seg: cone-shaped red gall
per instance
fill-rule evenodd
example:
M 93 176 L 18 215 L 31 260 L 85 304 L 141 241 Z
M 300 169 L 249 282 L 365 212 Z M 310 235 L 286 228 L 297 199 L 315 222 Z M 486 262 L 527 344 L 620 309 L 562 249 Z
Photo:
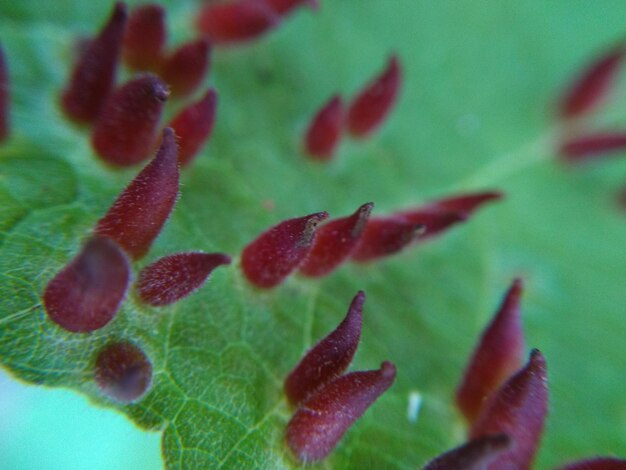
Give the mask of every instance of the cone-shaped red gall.
M 611 89 L 624 58 L 626 51 L 625 46 L 621 44 L 604 53 L 590 64 L 577 76 L 564 95 L 559 106 L 559 113 L 562 118 L 567 119 L 581 116 L 589 112 L 599 104 Z
M 383 257 L 391 255 L 398 252 L 407 246 L 423 233 L 424 226 L 398 216 L 389 216 L 387 217 L 372 217 L 368 220 L 360 240 L 351 255 L 351 259 L 358 262 L 368 262 Z
M 206 3 L 200 10 L 197 23 L 199 31 L 208 37 L 213 43 L 220 44 L 238 43 L 253 40 L 268 32 L 280 23 L 280 15 L 264 1 L 254 0 L 235 0 L 227 3 Z
M 10 123 L 9 125 L 10 94 L 9 87 L 10 87 L 8 70 L 5 53 L 1 43 L 0 44 L 0 142 L 1 142 L 7 139 L 9 135 Z
M 134 9 L 129 18 L 123 40 L 123 59 L 130 68 L 141 71 L 154 71 L 159 70 L 167 40 L 166 15 L 165 10 L 162 6 L 155 4 L 145 4 Z
M 229 256 L 218 253 L 186 252 L 170 255 L 162 258 L 144 268 L 140 274 L 137 286 L 141 300 L 152 306 L 162 306 L 171 304 L 185 297 L 200 287 L 217 266 L 230 264 L 231 260 Z
M 276 12 L 282 15 L 288 14 L 293 10 L 298 7 L 305 5 L 314 10 L 319 8 L 319 0 L 262 0 L 267 4 Z
M 157 139 L 159 121 L 169 93 L 166 84 L 155 75 L 145 74 L 124 84 L 109 97 L 94 127 L 92 137 L 92 144 L 97 154 L 107 163 L 119 166 L 130 166 L 141 162 L 147 158 L 153 149 Z
M 43 296 L 43 302 L 49 318 L 64 329 L 73 332 L 90 332 L 103 327 L 115 317 L 125 296 L 129 284 L 131 273 L 129 262 L 123 251 L 111 240 L 100 237 L 94 237 L 87 241 L 77 256 L 73 259 L 48 283 Z
M 602 132 L 569 138 L 562 143 L 559 152 L 562 160 L 573 163 L 588 161 L 611 155 L 623 155 L 626 150 L 626 131 L 617 131 L 613 132 Z
M 318 112 L 314 117 L 307 130 L 305 137 L 305 150 L 307 154 L 311 159 L 324 161 L 329 160 L 334 156 L 341 137 L 344 121 L 345 112 L 343 102 L 339 95 L 334 95 Z
M 93 123 L 101 112 L 114 86 L 120 55 L 124 31 L 127 20 L 127 9 L 124 3 L 119 2 L 114 5 L 113 13 L 97 37 L 89 41 L 85 51 L 81 55 L 73 71 L 67 88 L 63 92 L 61 101 L 63 110 L 73 120 L 83 123 Z
M 622 459 L 607 457 L 597 457 L 570 463 L 558 469 L 559 470 L 626 470 L 626 460 Z
M 146 253 L 154 240 L 158 235 L 171 212 L 178 196 L 179 186 L 179 174 L 176 141 L 172 129 L 166 128 L 163 132 L 161 145 L 155 157 L 133 180 L 122 192 L 102 219 L 96 224 L 95 233 L 113 239 L 134 259 L 139 259 Z
M 211 135 L 214 127 L 218 99 L 216 91 L 210 88 L 201 100 L 186 107 L 171 121 L 169 127 L 173 128 L 178 139 L 179 147 L 179 160 L 182 167 L 187 166 L 194 158 Z
M 380 127 L 396 102 L 401 87 L 402 73 L 398 58 L 394 54 L 389 60 L 384 71 L 370 82 L 363 89 L 351 103 L 347 115 L 347 128 L 352 136 L 359 138 L 367 137 Z
M 396 368 L 391 362 L 383 362 L 378 370 L 354 372 L 342 376 L 328 383 L 303 402 L 290 421 L 287 427 L 286 436 L 287 443 L 297 458 L 303 462 L 314 462 L 325 458 L 337 445 L 345 433 L 350 427 L 393 383 L 396 375 Z
M 365 300 L 365 292 L 359 291 L 353 300 L 344 319 L 335 330 L 320 341 L 310 350 L 306 354 L 286 379 L 284 389 L 290 403 L 297 404 L 303 401 L 322 386 L 339 376 L 346 370 L 352 360 L 359 343 L 362 325 L 362 311 Z
M 469 423 L 474 422 L 481 412 L 488 397 L 496 390 L 516 371 L 522 366 L 524 359 L 524 339 L 521 322 L 520 301 L 523 287 L 521 279 L 516 279 L 506 294 L 497 313 L 490 324 L 485 330 L 473 354 L 467 367 L 462 381 L 457 390 L 456 401 L 458 407 Z
M 374 203 L 367 203 L 359 207 L 356 212 L 347 217 L 331 220 L 318 228 L 314 243 L 308 256 L 300 267 L 300 273 L 309 277 L 319 277 L 329 274 L 348 258 L 359 242 L 367 224 Z
M 538 350 L 532 350 L 528 364 L 515 374 L 496 391 L 492 394 L 485 405 L 481 414 L 473 424 L 470 431 L 470 438 L 474 439 L 489 435 L 501 433 L 507 434 L 513 441 L 511 448 L 497 456 L 488 467 L 488 470 L 526 470 L 531 468 L 542 434 L 548 410 L 548 391 L 545 359 Z
M 484 470 L 490 462 L 499 454 L 510 447 L 511 442 L 508 436 L 504 434 L 496 434 L 498 435 L 485 436 L 471 441 L 461 446 L 449 451 L 433 460 L 426 465 L 423 470 Z
M 104 394 L 117 401 L 124 403 L 134 402 L 141 398 L 149 387 L 152 379 L 152 365 L 142 350 L 130 342 L 119 342 L 107 345 L 104 349 L 99 352 L 95 362 L 95 380 Z
M 199 39 L 182 45 L 169 56 L 163 62 L 160 74 L 169 87 L 173 97 L 184 97 L 196 91 L 206 77 L 208 73 L 210 62 L 210 45 L 206 39 Z
M 282 222 L 266 231 L 244 248 L 241 258 L 241 267 L 246 278 L 254 285 L 261 288 L 272 288 L 279 284 L 302 263 L 310 251 L 318 224 L 329 216 L 327 212 L 319 212 L 302 217 L 290 219 Z

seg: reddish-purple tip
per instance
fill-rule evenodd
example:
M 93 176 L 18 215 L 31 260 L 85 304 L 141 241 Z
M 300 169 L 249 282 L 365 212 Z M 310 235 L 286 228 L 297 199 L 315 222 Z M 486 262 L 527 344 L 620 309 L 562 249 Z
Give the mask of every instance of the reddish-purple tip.
M 521 279 L 516 279 L 506 294 L 496 315 L 484 332 L 465 371 L 464 377 L 457 390 L 456 397 L 457 405 L 469 423 L 474 422 L 481 412 L 487 398 L 496 390 L 516 371 L 522 366 L 524 358 L 524 338 L 521 324 L 520 299 L 523 287 Z
M 383 122 L 395 104 L 401 87 L 402 73 L 398 58 L 394 55 L 390 58 L 384 71 L 367 84 L 350 105 L 347 115 L 347 128 L 353 137 L 362 138 L 368 136 L 381 126 Z
M 470 433 L 471 439 L 494 434 L 503 433 L 508 435 L 514 442 L 510 449 L 496 457 L 489 466 L 487 470 L 526 470 L 530 468 L 538 447 L 544 427 L 548 409 L 548 391 L 545 359 L 538 350 L 533 350 L 526 366 L 514 375 L 490 396 L 481 414 L 473 424 Z
M 98 36 L 89 42 L 84 53 L 82 53 L 71 75 L 70 82 L 62 95 L 62 106 L 67 115 L 72 119 L 79 122 L 88 123 L 94 122 L 101 112 L 114 86 L 124 31 L 127 19 L 127 11 L 125 3 L 117 2 L 114 7 L 112 15 Z
M 166 128 L 163 132 L 162 143 L 155 157 L 133 180 L 122 192 L 103 218 L 98 222 L 94 233 L 114 239 L 133 259 L 139 259 L 147 252 L 153 241 L 160 232 L 176 201 L 179 189 L 179 174 L 176 141 L 172 129 Z
M 360 240 L 351 255 L 352 260 L 359 262 L 366 262 L 390 255 L 398 252 L 415 240 L 424 231 L 424 226 L 398 216 L 390 216 L 388 217 L 380 217 L 370 218 L 367 223 Z
M 242 270 L 249 281 L 256 286 L 262 288 L 272 288 L 279 284 L 293 271 L 301 264 L 309 253 L 315 236 L 317 225 L 329 216 L 327 212 L 321 212 L 284 221 L 264 232 L 256 239 L 244 248 L 241 259 Z
M 131 68 L 142 71 L 150 70 L 154 71 L 159 70 L 167 40 L 166 15 L 165 9 L 161 6 L 156 4 L 145 4 L 134 9 L 129 18 L 123 41 L 123 57 L 126 64 Z
M 109 97 L 102 112 L 97 121 L 92 133 L 92 144 L 97 154 L 108 163 L 120 166 L 130 166 L 141 162 L 149 156 L 157 139 L 159 121 L 169 93 L 167 87 L 163 81 L 153 74 L 145 74 L 124 84 Z
M 10 93 L 9 76 L 5 53 L 1 43 L 0 44 L 0 143 L 8 138 L 10 126 L 9 123 Z
M 137 400 L 143 396 L 150 385 L 152 378 L 152 365 L 142 350 L 130 342 L 119 342 L 108 345 L 98 353 L 95 364 L 95 380 L 103 392 L 112 399 L 124 403 L 129 403 Z
M 209 254 L 198 252 L 187 252 L 167 256 L 160 259 L 141 270 L 137 286 L 140 297 L 145 303 L 155 306 L 162 306 L 171 304 L 185 297 L 200 287 L 215 268 L 221 265 L 230 264 L 231 260 L 229 256 L 217 253 Z
M 342 99 L 339 95 L 334 95 L 317 113 L 314 117 L 309 126 L 305 138 L 305 148 L 306 152 L 312 159 L 324 161 L 329 160 L 333 157 L 340 141 L 344 120 L 345 111 Z
M 99 237 L 92 237 L 84 246 L 79 254 L 73 259 L 48 283 L 43 296 L 43 303 L 50 319 L 66 330 L 73 332 L 90 332 L 101 328 L 111 321 L 118 311 L 128 288 L 131 272 L 128 260 L 122 250 L 111 240 Z
M 270 6 L 273 10 L 279 14 L 284 15 L 291 13 L 291 11 L 298 7 L 305 5 L 309 6 L 311 9 L 315 9 L 319 8 L 319 4 L 318 0 L 263 0 L 266 4 Z
M 325 458 L 337 445 L 345 433 L 350 427 L 376 400 L 383 393 L 393 384 L 396 374 L 396 368 L 391 362 L 383 362 L 379 370 L 363 371 L 346 374 L 330 382 L 321 388 L 307 399 L 294 414 L 287 427 L 286 436 L 287 443 L 297 458 L 303 462 L 314 462 Z
M 563 160 L 571 163 L 575 163 L 592 160 L 601 157 L 612 155 L 623 155 L 626 150 L 626 132 L 617 132 L 603 132 L 579 136 L 567 139 L 561 145 L 559 151 L 560 155 Z
M 297 404 L 303 401 L 322 386 L 339 376 L 347 369 L 356 351 L 360 338 L 362 323 L 362 310 L 365 299 L 365 292 L 359 291 L 353 300 L 344 319 L 336 329 L 319 342 L 310 350 L 306 354 L 286 379 L 284 387 L 286 395 L 290 403 Z
M 491 461 L 502 452 L 510 447 L 511 442 L 508 436 L 504 434 L 497 434 L 483 437 L 473 440 L 461 446 L 451 450 L 436 458 L 426 465 L 423 470 L 484 470 Z
M 626 470 L 626 460 L 622 459 L 607 457 L 597 457 L 570 463 L 558 469 L 561 470 Z
M 172 120 L 169 126 L 173 128 L 178 138 L 179 146 L 179 160 L 182 167 L 186 166 L 192 161 L 204 144 L 210 137 L 212 133 L 215 121 L 217 102 L 217 95 L 214 89 L 209 89 L 201 100 L 186 107 Z
M 182 45 L 164 60 L 161 70 L 161 76 L 168 85 L 173 96 L 178 97 L 184 97 L 196 91 L 208 73 L 210 62 L 210 47 L 209 42 L 205 39 L 200 39 Z

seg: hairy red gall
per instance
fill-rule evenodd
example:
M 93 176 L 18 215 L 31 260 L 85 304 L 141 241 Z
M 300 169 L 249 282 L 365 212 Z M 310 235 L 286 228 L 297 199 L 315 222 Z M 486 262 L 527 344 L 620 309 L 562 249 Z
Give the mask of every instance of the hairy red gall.
M 122 403 L 128 403 L 136 401 L 142 397 L 150 386 L 152 379 L 152 365 L 143 351 L 135 345 L 129 342 L 116 342 L 108 345 L 98 353 L 95 363 L 95 379 L 103 393 L 112 399 Z
M 626 470 L 626 460 L 609 457 L 597 457 L 570 463 L 558 469 L 559 470 Z
M 344 124 L 345 114 L 343 101 L 339 95 L 334 95 L 316 114 L 309 125 L 304 139 L 306 152 L 309 157 L 314 160 L 326 161 L 331 159 L 334 155 L 340 141 Z
M 572 163 L 594 160 L 598 158 L 610 155 L 619 155 L 626 151 L 626 131 L 616 131 L 614 132 L 601 132 L 573 137 L 565 140 L 561 145 L 559 151 L 561 158 L 565 161 Z
M 368 262 L 397 253 L 417 239 L 424 231 L 424 226 L 401 217 L 395 216 L 389 216 L 385 217 L 371 217 L 367 223 L 360 240 L 351 255 L 352 260 L 359 262 Z
M 140 71 L 157 71 L 160 67 L 167 41 L 166 13 L 164 8 L 157 4 L 145 4 L 134 9 L 129 18 L 123 40 L 123 58 L 128 67 Z
M 170 55 L 164 59 L 161 69 L 160 75 L 167 84 L 173 96 L 178 98 L 187 96 L 196 91 L 208 74 L 210 63 L 210 55 L 211 49 L 209 43 L 206 39 L 200 39 L 184 44 L 177 49 Z
M 423 470 L 484 470 L 492 460 L 502 452 L 510 447 L 511 441 L 507 435 L 503 434 L 497 434 L 474 439 L 461 446 L 451 450 L 433 460 L 426 465 Z

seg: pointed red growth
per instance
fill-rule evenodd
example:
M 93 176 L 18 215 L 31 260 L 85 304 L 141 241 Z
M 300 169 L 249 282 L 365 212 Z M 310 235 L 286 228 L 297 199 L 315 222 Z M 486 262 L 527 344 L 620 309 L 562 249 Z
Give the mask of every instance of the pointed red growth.
M 123 41 L 123 57 L 126 64 L 133 69 L 144 71 L 149 70 L 157 71 L 160 66 L 167 40 L 166 17 L 165 9 L 161 6 L 156 4 L 147 4 L 138 7 L 131 12 Z
M 5 54 L 1 42 L 0 44 L 0 142 L 6 140 L 9 134 L 9 112 L 10 102 L 9 81 L 9 77 Z
M 92 136 L 92 144 L 97 154 L 108 163 L 119 166 L 130 166 L 139 163 L 148 157 L 156 143 L 158 126 L 162 111 L 168 96 L 168 90 L 164 82 L 154 75 L 150 74 L 145 74 L 123 85 L 111 95 L 95 125 Z
M 253 40 L 266 33 L 278 25 L 280 17 L 267 3 L 257 0 L 236 0 L 228 3 L 208 3 L 204 5 L 199 13 L 198 22 L 198 29 L 213 42 L 219 44 L 235 43 Z
M 596 457 L 571 463 L 560 468 L 559 470 L 626 470 L 626 460 L 622 459 L 607 457 Z
M 308 254 L 312 246 L 317 225 L 329 216 L 327 212 L 319 212 L 302 217 L 290 219 L 280 223 L 263 233 L 251 243 L 244 248 L 241 259 L 242 270 L 249 281 L 256 286 L 262 288 L 272 288 L 279 284 L 293 271 L 301 264 Z
M 567 91 L 563 97 L 559 107 L 560 116 L 565 119 L 577 117 L 589 112 L 600 103 L 609 91 L 617 75 L 619 68 L 623 61 L 626 51 L 623 45 L 619 45 L 603 54 L 587 67 L 576 79 Z
M 274 11 L 282 15 L 286 15 L 296 8 L 303 5 L 308 5 L 312 9 L 319 9 L 319 4 L 318 0 L 264 0 L 266 4 L 270 6 Z
M 286 438 L 289 446 L 297 458 L 303 462 L 314 462 L 323 459 L 334 449 L 350 426 L 375 402 L 377 398 L 391 386 L 396 376 L 396 368 L 391 362 L 383 362 L 379 370 L 363 371 L 346 374 L 325 385 L 307 399 L 295 413 L 287 426 Z
M 178 97 L 184 97 L 192 93 L 197 89 L 208 74 L 210 59 L 210 45 L 206 39 L 201 39 L 181 45 L 171 56 L 166 58 L 162 66 L 161 72 L 161 76 L 168 85 L 173 96 Z
M 523 287 L 521 279 L 516 279 L 506 294 L 498 311 L 491 323 L 485 330 L 478 344 L 466 369 L 464 377 L 457 390 L 456 397 L 457 405 L 469 423 L 473 423 L 480 414 L 487 398 L 496 390 L 516 371 L 522 366 L 524 358 L 524 338 L 521 324 L 520 301 Z
M 85 244 L 80 253 L 63 268 L 48 284 L 44 292 L 43 301 L 47 313 L 51 320 L 66 330 L 73 332 L 90 332 L 103 327 L 113 319 L 120 307 L 128 287 L 131 274 L 129 263 L 124 253 L 113 241 L 99 237 L 93 237 Z
M 171 304 L 185 297 L 200 287 L 215 268 L 221 265 L 230 264 L 231 260 L 227 255 L 217 253 L 209 254 L 198 252 L 180 253 L 164 257 L 151 264 L 142 270 L 139 277 L 138 286 L 140 298 L 146 303 L 153 306 L 162 306 Z
M 499 454 L 510 447 L 511 443 L 509 437 L 504 434 L 497 434 L 476 439 L 447 452 L 428 463 L 423 470 L 484 470 L 489 463 Z
M 401 86 L 402 74 L 398 58 L 394 55 L 389 59 L 385 70 L 365 87 L 352 102 L 349 108 L 347 116 L 347 127 L 352 137 L 362 138 L 371 134 L 381 125 L 393 107 L 397 99 Z
M 621 132 L 605 132 L 580 136 L 569 139 L 562 143 L 559 152 L 563 160 L 574 163 L 591 160 L 611 154 L 616 155 L 623 154 L 626 150 L 626 132 Z
M 533 350 L 526 366 L 514 375 L 495 392 L 490 397 L 478 419 L 474 422 L 470 432 L 471 439 L 493 434 L 504 433 L 510 437 L 514 443 L 510 450 L 499 455 L 489 466 L 488 470 L 525 470 L 530 468 L 538 447 L 543 430 L 548 408 L 548 391 L 545 359 L 538 350 Z
M 152 378 L 152 365 L 142 350 L 132 343 L 126 342 L 120 342 L 107 345 L 97 356 L 95 364 L 95 379 L 102 391 L 111 398 L 122 403 L 127 403 L 135 401 L 142 397 L 150 385 Z
M 367 224 L 374 203 L 367 203 L 358 208 L 355 213 L 347 217 L 332 220 L 320 227 L 317 231 L 314 243 L 308 256 L 300 268 L 300 273 L 309 277 L 320 277 L 330 273 L 349 257 L 359 242 Z
M 186 107 L 171 121 L 170 125 L 174 130 L 178 138 L 179 146 L 179 160 L 182 167 L 186 166 L 191 162 L 204 144 L 210 137 L 212 133 L 215 121 L 217 102 L 217 95 L 215 89 L 209 89 L 205 95 L 201 100 Z
M 319 342 L 310 350 L 306 354 L 299 363 L 292 371 L 287 378 L 284 386 L 286 395 L 290 403 L 297 404 L 303 401 L 322 386 L 339 376 L 347 369 L 356 351 L 360 338 L 362 323 L 362 310 L 365 299 L 365 292 L 359 291 L 353 300 L 344 319 L 336 329 Z
M 370 218 L 367 223 L 360 240 L 356 247 L 352 253 L 351 258 L 358 262 L 367 262 L 399 252 L 417 238 L 423 231 L 424 225 L 414 223 L 402 217 L 394 216 L 382 217 Z
M 176 201 L 179 189 L 179 175 L 176 142 L 172 129 L 166 128 L 163 132 L 162 143 L 155 157 L 133 180 L 122 192 L 103 218 L 98 223 L 95 229 L 96 234 L 108 237 L 114 240 L 134 259 L 139 259 L 147 252 L 153 241 L 160 232 Z
M 305 149 L 307 153 L 312 159 L 324 161 L 329 160 L 332 158 L 340 141 L 344 120 L 345 111 L 342 99 L 339 95 L 334 95 L 317 113 L 309 125 L 305 138 Z
M 113 12 L 109 20 L 96 38 L 90 41 L 85 51 L 80 57 L 71 75 L 70 82 L 62 95 L 62 107 L 68 116 L 78 122 L 91 123 L 96 120 L 113 88 L 115 80 L 127 17 L 127 10 L 124 3 L 119 2 L 115 4 Z

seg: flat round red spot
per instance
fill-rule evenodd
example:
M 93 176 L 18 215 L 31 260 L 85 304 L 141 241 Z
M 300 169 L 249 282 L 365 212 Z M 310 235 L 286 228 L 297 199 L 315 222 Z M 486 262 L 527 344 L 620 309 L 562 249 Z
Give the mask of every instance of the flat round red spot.
M 143 351 L 130 342 L 120 342 L 107 345 L 98 355 L 95 365 L 95 379 L 102 391 L 111 398 L 124 403 L 135 401 L 144 395 L 150 385 L 152 377 L 152 365 Z

